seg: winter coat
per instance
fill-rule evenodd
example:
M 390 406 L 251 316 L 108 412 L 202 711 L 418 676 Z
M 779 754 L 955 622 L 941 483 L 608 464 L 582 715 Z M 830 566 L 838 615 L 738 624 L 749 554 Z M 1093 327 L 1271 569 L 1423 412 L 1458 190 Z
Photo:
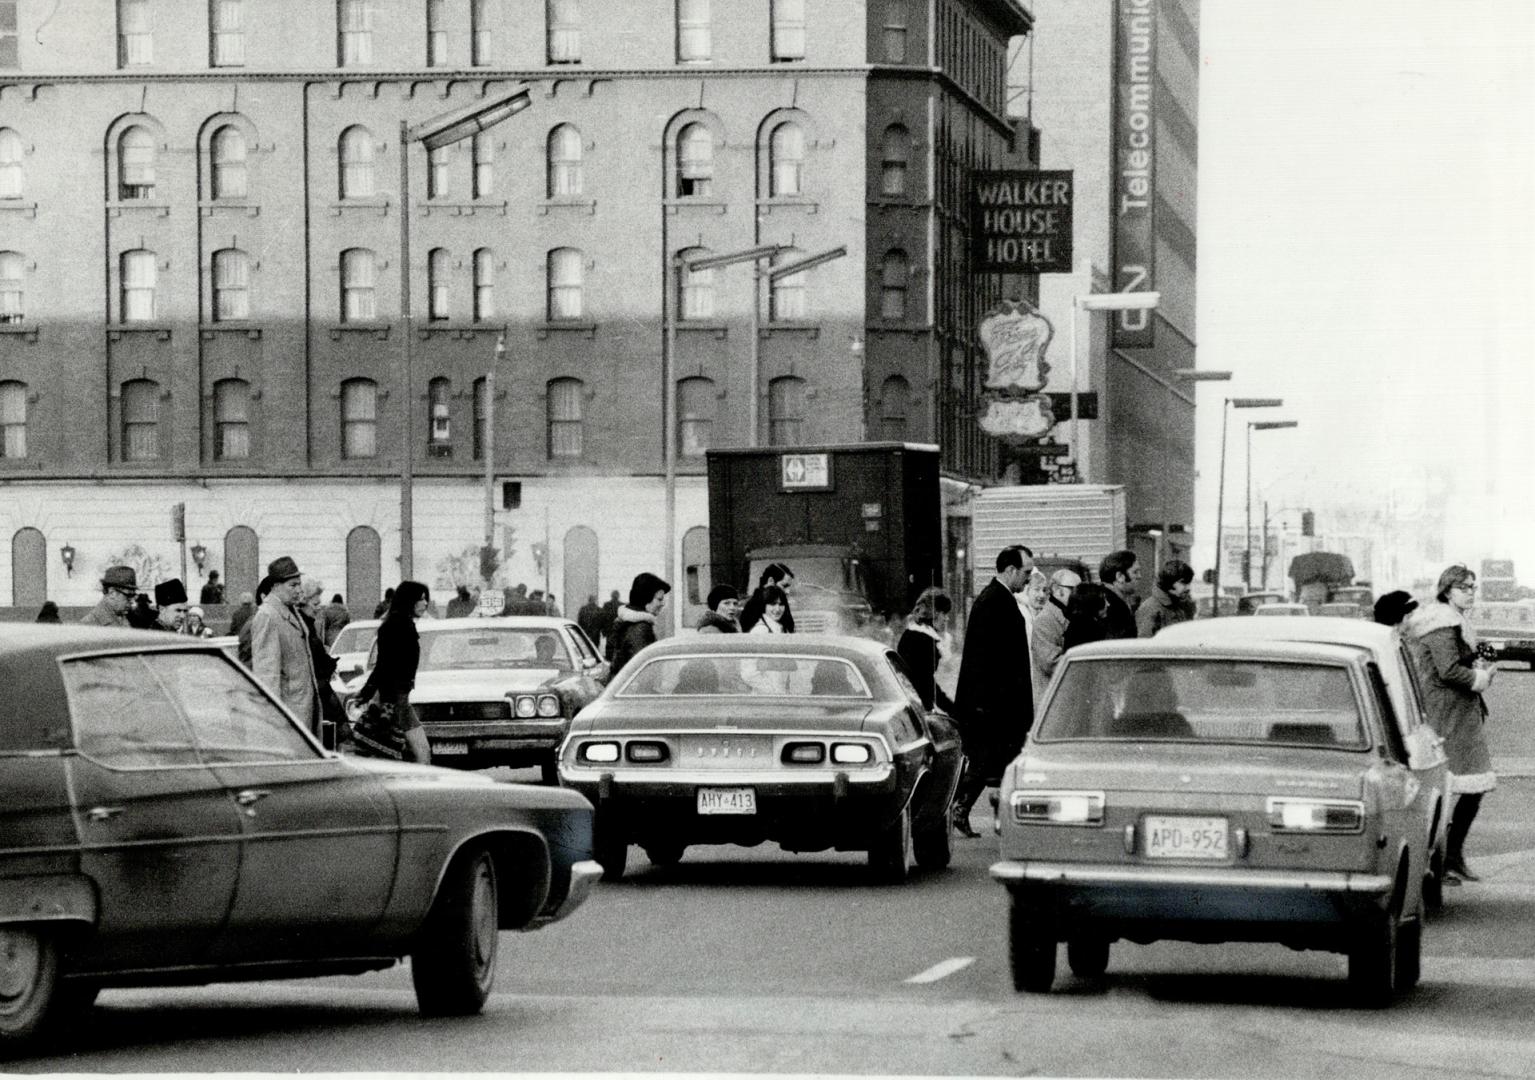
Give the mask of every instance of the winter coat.
M 727 619 L 716 611 L 710 610 L 701 617 L 698 628 L 699 633 L 740 633 L 740 628 L 734 621 Z
M 908 676 L 927 710 L 932 710 L 936 706 L 953 715 L 956 711 L 953 703 L 936 680 L 936 673 L 943 656 L 941 640 L 935 629 L 928 623 L 913 622 L 908 624 L 896 645 L 896 651 L 904 665 Z
M 408 700 L 409 693 L 414 686 L 420 659 L 420 642 L 415 620 L 407 615 L 398 615 L 384 619 L 378 630 L 376 641 L 376 661 L 368 679 L 357 695 L 359 700 L 366 701 L 375 691 L 382 702 L 397 703 Z
M 1139 637 L 1146 638 L 1152 637 L 1162 628 L 1178 623 L 1193 620 L 1196 609 L 1193 600 L 1189 597 L 1175 598 L 1159 587 L 1154 587 L 1151 596 L 1141 603 L 1136 610 L 1135 617 Z
M 789 632 L 782 622 L 774 620 L 764 611 L 747 632 L 751 634 L 781 634 Z
M 967 622 L 955 698 L 964 751 L 977 777 L 996 778 L 1020 749 L 1033 721 L 1033 698 L 1029 664 L 1019 661 L 1028 648 L 1026 623 L 1013 593 L 997 578 L 986 586 L 973 602 Z
M 274 596 L 269 595 L 251 620 L 251 667 L 258 678 L 274 691 L 300 722 L 315 729 L 318 706 L 317 683 L 309 641 L 309 630 L 304 620 L 291 606 Z
M 1053 673 L 1063 652 L 1067 621 L 1066 608 L 1051 595 L 1035 620 L 1031 642 L 1034 665 L 1042 679 L 1046 681 Z
M 247 626 L 254 615 L 255 609 L 253 605 L 248 603 L 243 603 L 236 608 L 231 617 L 231 622 L 227 633 L 232 636 L 240 634 L 243 628 Z
M 351 621 L 350 613 L 344 604 L 331 603 L 321 609 L 316 620 L 316 628 L 324 645 L 328 648 L 332 645 L 342 629 Z
M 80 621 L 84 624 L 104 627 L 123 628 L 128 628 L 132 625 L 125 614 L 119 614 L 112 609 L 104 595 L 96 604 Z
M 1487 709 L 1481 693 L 1491 684 L 1491 672 L 1474 666 L 1476 635 L 1463 616 L 1448 604 L 1436 601 L 1410 614 L 1404 626 L 1404 635 L 1422 677 L 1424 704 L 1428 721 L 1443 740 L 1455 793 L 1488 792 L 1497 786 L 1484 726 Z
M 640 651 L 657 640 L 655 632 L 655 617 L 647 612 L 634 610 L 625 605 L 620 605 L 614 620 L 613 633 L 615 643 L 610 669 L 610 681 Z
M 1130 639 L 1139 636 L 1135 607 L 1114 589 L 1106 587 L 1109 598 L 1108 625 L 1106 639 Z

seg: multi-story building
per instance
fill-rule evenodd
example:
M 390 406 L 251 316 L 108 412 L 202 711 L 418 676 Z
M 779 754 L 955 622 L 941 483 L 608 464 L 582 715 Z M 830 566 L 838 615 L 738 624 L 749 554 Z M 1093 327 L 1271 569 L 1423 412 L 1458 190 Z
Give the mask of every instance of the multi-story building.
M 1005 116 L 1007 46 L 1032 25 L 1018 0 L 625 0 L 76 0 L 63 6 L 0 0 L 0 545 L 0 604 L 88 603 L 102 568 L 122 558 L 169 577 L 178 558 L 167 510 L 184 502 L 187 537 L 236 592 L 252 589 L 269 559 L 285 553 L 358 606 L 408 570 L 437 588 L 476 578 L 488 502 L 506 579 L 546 587 L 567 609 L 648 569 L 670 575 L 707 560 L 703 451 L 711 446 L 901 439 L 939 443 L 954 478 L 988 479 L 997 459 L 975 424 L 980 376 L 974 325 L 987 304 L 1033 283 L 970 276 L 965 242 L 970 171 L 1028 162 L 1029 132 Z M 413 138 L 424 121 L 513 94 L 526 83 L 531 105 L 476 136 L 431 151 Z M 768 247 L 758 263 L 672 274 L 672 258 Z M 401 561 L 401 471 L 410 454 L 414 541 Z M 775 279 L 770 269 L 825 253 L 827 262 Z M 676 469 L 668 481 L 665 423 L 676 440 Z M 663 422 L 667 371 L 677 405 Z

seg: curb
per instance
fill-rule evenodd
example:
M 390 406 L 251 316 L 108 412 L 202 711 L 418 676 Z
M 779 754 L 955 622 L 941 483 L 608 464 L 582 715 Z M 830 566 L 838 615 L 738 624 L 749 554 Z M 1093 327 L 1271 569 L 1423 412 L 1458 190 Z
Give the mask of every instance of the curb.
M 1527 756 L 1504 756 L 1493 758 L 1493 770 L 1500 779 L 1526 779 L 1535 778 L 1535 757 Z

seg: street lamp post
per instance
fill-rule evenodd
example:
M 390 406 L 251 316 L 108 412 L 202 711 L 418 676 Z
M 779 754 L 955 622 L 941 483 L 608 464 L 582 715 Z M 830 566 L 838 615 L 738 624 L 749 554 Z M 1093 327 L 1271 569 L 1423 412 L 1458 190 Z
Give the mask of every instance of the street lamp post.
M 1247 421 L 1246 462 L 1246 543 L 1244 553 L 1243 579 L 1246 590 L 1251 592 L 1252 518 L 1252 472 L 1251 468 L 1252 434 L 1254 430 L 1272 430 L 1294 428 L 1298 427 L 1298 421 L 1287 420 L 1283 421 Z
M 1083 451 L 1079 436 L 1080 431 L 1078 398 L 1079 394 L 1079 369 L 1077 331 L 1079 311 L 1154 310 L 1160 303 L 1160 293 L 1153 291 L 1139 292 L 1097 293 L 1078 294 L 1073 297 L 1068 338 L 1068 348 L 1070 360 L 1071 395 L 1070 412 L 1072 459 L 1080 479 L 1087 479 Z
M 1283 406 L 1283 400 L 1275 398 L 1226 397 L 1223 401 L 1221 436 L 1221 448 L 1219 461 L 1215 559 L 1212 577 L 1213 591 L 1213 611 L 1218 614 L 1221 592 L 1221 568 L 1223 541 L 1224 474 L 1229 413 L 1230 408 L 1258 408 Z
M 415 445 L 412 366 L 413 328 L 412 324 L 409 207 L 410 200 L 408 151 L 411 143 L 419 143 L 430 152 L 474 136 L 528 107 L 532 101 L 530 89 L 525 86 L 505 96 L 439 115 L 412 126 L 402 119 L 399 126 L 400 192 L 400 310 L 402 329 L 401 358 L 401 396 L 402 434 L 400 508 L 400 567 L 402 579 L 413 579 L 413 474 Z

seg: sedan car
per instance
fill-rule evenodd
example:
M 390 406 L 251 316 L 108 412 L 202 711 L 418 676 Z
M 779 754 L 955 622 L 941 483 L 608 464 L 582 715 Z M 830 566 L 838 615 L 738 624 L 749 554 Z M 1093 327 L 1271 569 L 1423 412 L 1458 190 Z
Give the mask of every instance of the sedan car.
M 209 642 L 148 632 L 29 625 L 0 627 L 0 684 L 10 688 L 0 717 L 0 1053 L 75 1021 L 103 987 L 175 985 L 359 973 L 383 969 L 408 956 L 419 1009 L 428 1016 L 478 1013 L 493 986 L 499 929 L 535 929 L 580 907 L 601 870 L 590 858 L 592 806 L 575 791 L 503 784 L 432 767 L 346 758 L 327 752 L 249 672 Z
M 333 678 L 333 686 L 340 696 L 348 685 L 353 683 L 367 670 L 369 657 L 381 620 L 376 619 L 353 620 L 340 629 L 330 647 L 330 653 L 338 662 Z
M 954 725 L 940 713 L 927 713 L 894 651 L 869 639 L 799 634 L 694 636 L 655 643 L 636 655 L 596 702 L 578 715 L 560 752 L 560 782 L 594 800 L 596 857 L 610 879 L 623 875 L 629 845 L 639 844 L 654 864 L 665 866 L 679 861 L 688 845 L 774 841 L 787 851 L 865 851 L 875 873 L 888 882 L 904 882 L 913 863 L 925 869 L 941 869 L 950 862 L 950 810 L 962 756 Z
M 572 620 L 538 615 L 490 618 L 473 617 L 419 621 L 420 657 L 416 683 L 409 698 L 428 736 L 434 763 L 454 768 L 473 769 L 501 766 L 540 766 L 545 784 L 557 783 L 556 753 L 569 728 L 571 717 L 600 694 L 607 667 L 583 631 Z M 349 698 L 361 688 L 361 679 L 348 686 Z M 355 716 L 358 706 L 354 703 L 347 707 Z
M 1066 653 L 1023 750 L 1003 776 L 998 827 L 1001 858 L 990 871 L 1010 891 L 1010 962 L 1016 988 L 1042 993 L 1052 986 L 1060 940 L 1074 974 L 1092 979 L 1104 974 L 1114 941 L 1268 941 L 1347 954 L 1349 978 L 1361 1003 L 1382 1006 L 1418 982 L 1429 847 L 1423 824 L 1438 793 L 1414 764 L 1392 719 L 1391 695 L 1365 649 L 1290 641 L 1177 642 L 1164 633 L 1152 639 L 1083 645 Z
M 1253 609 L 1250 614 L 1257 616 L 1284 617 L 1310 616 L 1310 610 L 1305 604 L 1273 602 L 1264 604 Z

